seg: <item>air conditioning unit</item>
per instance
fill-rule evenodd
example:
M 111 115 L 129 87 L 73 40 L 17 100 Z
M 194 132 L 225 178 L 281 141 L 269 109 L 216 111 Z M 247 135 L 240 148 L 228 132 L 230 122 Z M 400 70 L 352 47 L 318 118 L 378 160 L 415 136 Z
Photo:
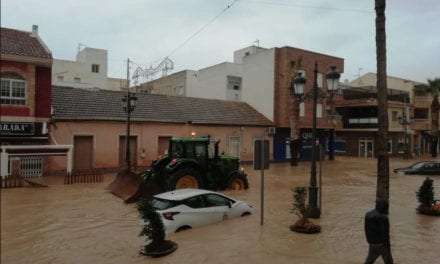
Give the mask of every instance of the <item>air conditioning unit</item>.
M 276 132 L 276 128 L 274 127 L 268 127 L 267 131 L 269 135 L 274 135 Z

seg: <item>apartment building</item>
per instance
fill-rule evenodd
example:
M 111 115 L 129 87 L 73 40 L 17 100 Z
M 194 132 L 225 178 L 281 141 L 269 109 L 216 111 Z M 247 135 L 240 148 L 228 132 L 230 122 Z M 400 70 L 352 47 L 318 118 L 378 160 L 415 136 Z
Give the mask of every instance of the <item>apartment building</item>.
M 429 137 L 431 130 L 431 111 L 430 107 L 432 100 L 432 96 L 428 95 L 423 95 L 414 93 L 414 87 L 422 83 L 402 78 L 388 76 L 387 81 L 389 101 L 388 108 L 390 140 L 390 155 L 396 155 L 403 154 L 408 147 L 408 153 L 413 153 L 415 145 L 419 147 L 422 153 L 428 153 L 430 141 Z M 369 97 L 370 105 L 377 108 L 377 102 L 375 98 L 377 75 L 374 73 L 368 73 L 359 77 L 348 83 L 350 87 L 354 87 L 359 91 L 364 91 L 363 97 Z M 368 136 L 365 139 L 369 146 L 374 146 L 374 137 Z M 364 153 L 359 152 L 359 156 L 364 156 Z M 399 94 L 405 94 L 399 98 Z M 372 124 L 372 128 L 378 126 Z M 343 128 L 348 131 L 347 127 Z M 352 154 L 356 154 L 355 150 Z

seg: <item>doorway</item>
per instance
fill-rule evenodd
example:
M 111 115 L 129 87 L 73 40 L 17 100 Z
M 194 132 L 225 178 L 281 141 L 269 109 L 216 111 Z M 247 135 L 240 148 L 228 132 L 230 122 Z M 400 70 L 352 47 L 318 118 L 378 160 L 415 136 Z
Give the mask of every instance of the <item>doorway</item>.
M 93 136 L 74 136 L 73 167 L 75 169 L 92 169 L 93 167 Z
M 359 138 L 359 157 L 367 157 L 365 158 L 373 157 L 374 151 L 374 142 L 373 138 L 367 137 L 363 137 Z

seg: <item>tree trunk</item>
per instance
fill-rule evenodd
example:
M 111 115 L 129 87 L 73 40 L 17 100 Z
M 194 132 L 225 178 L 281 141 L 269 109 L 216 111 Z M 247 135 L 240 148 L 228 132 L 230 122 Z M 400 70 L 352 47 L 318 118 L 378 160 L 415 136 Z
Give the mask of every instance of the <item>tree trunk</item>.
M 438 138 L 439 138 L 438 132 L 439 128 L 439 111 L 440 107 L 438 99 L 438 95 L 434 95 L 434 97 L 431 106 L 431 156 L 435 158 L 437 155 Z
M 289 138 L 290 146 L 290 150 L 291 158 L 290 162 L 291 166 L 297 166 L 298 164 L 298 159 L 299 151 L 301 143 L 300 137 L 300 133 L 299 118 L 300 120 L 299 111 L 299 102 L 300 101 L 296 100 L 295 96 L 291 90 L 291 102 L 290 125 L 290 140 Z
M 377 165 L 377 179 L 376 200 L 384 200 L 389 201 L 389 163 L 387 147 L 388 137 L 387 85 L 386 56 L 386 44 L 385 21 L 385 0 L 375 0 L 376 20 L 376 48 L 377 70 L 377 84 L 378 116 L 379 128 L 378 126 L 377 147 L 377 156 L 378 160 Z

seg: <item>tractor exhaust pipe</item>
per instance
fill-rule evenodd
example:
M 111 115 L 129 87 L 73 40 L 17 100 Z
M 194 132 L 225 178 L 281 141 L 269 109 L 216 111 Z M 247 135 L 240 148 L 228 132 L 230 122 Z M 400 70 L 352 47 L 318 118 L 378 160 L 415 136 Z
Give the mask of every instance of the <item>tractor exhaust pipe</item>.
M 218 159 L 219 157 L 219 146 L 218 146 L 221 140 L 219 140 L 215 143 L 214 148 L 214 159 Z

